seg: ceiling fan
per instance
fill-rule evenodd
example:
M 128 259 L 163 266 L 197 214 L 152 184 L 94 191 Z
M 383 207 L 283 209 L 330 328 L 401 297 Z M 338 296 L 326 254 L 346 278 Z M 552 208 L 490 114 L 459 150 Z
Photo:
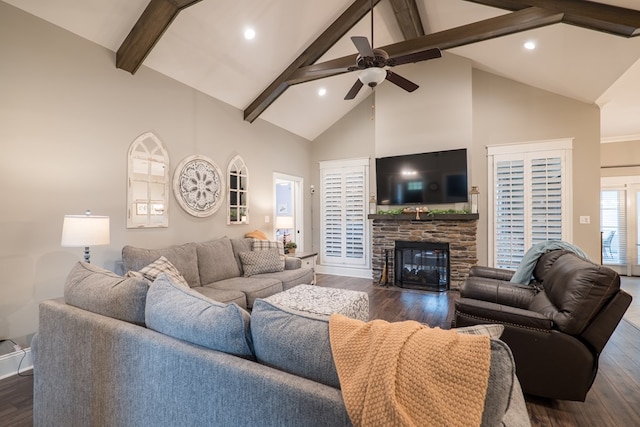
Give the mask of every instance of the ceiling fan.
M 405 90 L 409 92 L 415 91 L 419 86 L 407 79 L 387 69 L 401 64 L 413 63 L 442 57 L 441 51 L 437 48 L 432 48 L 390 57 L 384 50 L 372 48 L 373 38 L 373 4 L 371 10 L 371 44 L 366 37 L 360 36 L 353 36 L 351 39 L 359 53 L 356 59 L 356 65 L 348 67 L 348 71 L 356 71 L 360 70 L 359 77 L 346 95 L 344 99 L 349 100 L 354 99 L 364 85 L 373 88 L 385 80 L 385 79 Z

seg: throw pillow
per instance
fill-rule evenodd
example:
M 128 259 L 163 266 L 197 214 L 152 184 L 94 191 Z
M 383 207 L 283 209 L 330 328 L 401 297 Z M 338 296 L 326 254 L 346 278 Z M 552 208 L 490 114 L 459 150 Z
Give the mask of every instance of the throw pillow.
M 172 281 L 183 285 L 187 287 L 189 286 L 185 279 L 171 262 L 166 257 L 162 256 L 139 271 L 146 279 L 153 282 L 163 273 L 170 277 Z
M 250 317 L 248 313 L 235 304 L 225 304 L 210 299 L 186 286 L 173 282 L 167 275 L 162 274 L 154 282 L 148 291 L 145 313 L 146 324 L 148 328 L 172 337 L 215 350 L 246 358 L 253 358 L 249 335 L 249 323 Z
M 333 359 L 329 338 L 329 322 L 327 316 L 317 316 L 310 313 L 302 312 L 268 302 L 262 299 L 256 299 L 254 303 L 251 318 L 250 330 L 256 358 L 259 363 L 336 388 L 340 388 L 339 380 Z
M 253 251 L 266 250 L 273 249 L 277 249 L 280 257 L 283 269 L 284 269 L 285 265 L 285 260 L 284 247 L 283 242 L 279 241 L 258 240 L 254 239 L 252 247 Z
M 145 322 L 145 305 L 149 282 L 141 277 L 126 278 L 109 271 L 88 263 L 78 262 L 72 269 L 67 278 L 64 289 L 64 297 L 67 304 L 98 314 L 143 326 Z
M 494 339 L 499 339 L 504 331 L 504 325 L 500 324 L 480 324 L 482 325 L 465 326 L 467 327 L 455 328 L 454 330 L 459 333 L 474 335 L 486 335 Z
M 284 271 L 284 267 L 281 262 L 279 254 L 277 249 L 272 249 L 268 250 L 260 250 L 239 253 L 242 264 L 245 278 L 258 274 Z
M 253 230 L 253 231 L 246 233 L 245 236 L 247 238 L 253 238 L 259 240 L 268 240 L 268 238 L 265 233 L 259 230 Z

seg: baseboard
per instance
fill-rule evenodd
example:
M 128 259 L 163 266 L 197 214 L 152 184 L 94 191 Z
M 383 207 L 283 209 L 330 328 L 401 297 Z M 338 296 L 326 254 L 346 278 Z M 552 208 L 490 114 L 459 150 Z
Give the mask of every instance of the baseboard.
M 320 274 L 327 274 L 352 277 L 368 279 L 372 279 L 372 270 L 370 269 L 353 268 L 347 267 L 342 267 L 322 265 L 316 265 L 316 272 Z
M 20 369 L 20 373 L 33 369 L 33 364 L 31 354 L 31 349 L 28 348 L 24 350 L 15 351 L 11 353 L 0 356 L 0 380 L 6 378 L 17 375 L 19 367 Z

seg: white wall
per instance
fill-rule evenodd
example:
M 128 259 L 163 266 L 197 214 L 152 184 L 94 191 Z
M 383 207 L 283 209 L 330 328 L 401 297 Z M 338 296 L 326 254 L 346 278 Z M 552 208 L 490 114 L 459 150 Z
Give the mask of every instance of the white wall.
M 82 259 L 82 248 L 60 248 L 62 220 L 65 214 L 81 214 L 86 210 L 111 217 L 111 245 L 92 248 L 92 263 L 112 270 L 120 259 L 121 248 L 126 244 L 154 248 L 224 236 L 237 237 L 255 228 L 272 234 L 271 224 L 265 224 L 264 217 L 273 213 L 273 171 L 299 176 L 310 182 L 310 142 L 260 120 L 250 124 L 242 119 L 242 111 L 222 103 L 143 66 L 134 76 L 116 68 L 114 53 L 4 3 L 0 2 L 0 192 L 2 199 L 0 218 L 0 337 L 22 338 L 38 330 L 37 304 L 44 299 L 62 297 L 65 277 L 75 262 Z M 147 131 L 153 131 L 166 145 L 171 161 L 171 177 L 176 165 L 185 157 L 195 154 L 209 156 L 224 172 L 233 155 L 240 154 L 246 162 L 250 173 L 250 225 L 227 226 L 224 208 L 207 218 L 195 218 L 183 211 L 171 193 L 169 227 L 164 229 L 125 229 L 127 148 L 136 137 Z

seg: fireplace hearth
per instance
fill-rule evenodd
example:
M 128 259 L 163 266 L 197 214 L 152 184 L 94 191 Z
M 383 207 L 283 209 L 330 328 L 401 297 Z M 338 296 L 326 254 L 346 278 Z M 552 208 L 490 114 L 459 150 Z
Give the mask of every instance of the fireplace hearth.
M 414 242 L 406 241 L 396 241 L 394 254 L 395 264 L 395 284 L 400 287 L 436 291 L 445 291 L 449 289 L 450 278 L 449 243 Z

